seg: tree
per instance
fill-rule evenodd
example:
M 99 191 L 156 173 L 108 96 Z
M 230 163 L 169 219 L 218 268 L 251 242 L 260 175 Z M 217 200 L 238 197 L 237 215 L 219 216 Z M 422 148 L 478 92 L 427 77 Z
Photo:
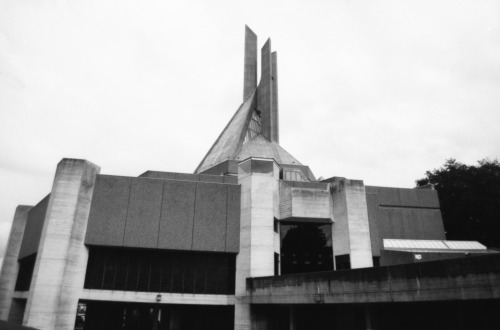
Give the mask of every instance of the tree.
M 438 192 L 447 239 L 454 240 L 476 240 L 487 246 L 500 248 L 500 161 L 485 159 L 478 161 L 478 166 L 469 166 L 449 158 L 441 168 L 426 172 L 426 177 L 416 181 L 418 187 L 431 183 Z

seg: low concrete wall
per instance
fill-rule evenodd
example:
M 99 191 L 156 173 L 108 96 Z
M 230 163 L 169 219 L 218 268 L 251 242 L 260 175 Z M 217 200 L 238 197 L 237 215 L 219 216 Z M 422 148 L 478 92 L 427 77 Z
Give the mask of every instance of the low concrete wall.
M 329 272 L 286 275 L 277 277 L 252 278 L 247 280 L 247 285 L 249 292 L 249 302 L 255 304 L 311 304 L 324 303 L 328 304 L 351 303 L 375 303 L 398 302 L 435 301 L 483 299 L 500 299 L 500 255 L 494 255 L 471 257 L 459 259 L 445 260 L 393 266 Z

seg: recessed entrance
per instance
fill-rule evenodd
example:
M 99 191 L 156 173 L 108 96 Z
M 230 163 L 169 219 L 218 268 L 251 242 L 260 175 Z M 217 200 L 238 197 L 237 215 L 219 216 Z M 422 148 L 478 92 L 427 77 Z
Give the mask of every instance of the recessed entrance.
M 85 305 L 85 313 L 77 315 L 76 325 L 75 329 L 93 330 L 102 329 L 111 330 L 115 329 L 140 330 L 191 330 L 214 329 L 228 330 L 233 329 L 234 321 L 234 306 L 181 305 L 129 303 L 113 302 L 82 301 L 80 306 Z

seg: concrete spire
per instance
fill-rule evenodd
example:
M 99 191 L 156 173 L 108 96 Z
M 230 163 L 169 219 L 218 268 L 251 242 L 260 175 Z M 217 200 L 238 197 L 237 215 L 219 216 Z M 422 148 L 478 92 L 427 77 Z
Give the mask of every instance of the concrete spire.
M 279 143 L 279 119 L 278 96 L 278 82 L 277 61 L 277 51 L 272 52 L 272 87 L 271 91 L 272 95 L 272 102 L 271 121 L 272 125 L 271 134 L 271 141 Z
M 261 50 L 261 78 L 257 86 L 257 36 L 249 27 L 245 25 L 244 86 L 243 103 L 228 124 L 194 172 L 201 173 L 225 161 L 239 159 L 240 155 L 253 156 L 266 156 L 287 164 L 301 164 L 278 145 L 279 141 L 278 89 L 277 53 L 271 51 L 271 39 L 267 40 Z M 260 128 L 258 134 L 259 139 L 247 135 L 256 109 L 260 116 Z M 244 146 L 248 141 L 248 146 Z
M 245 44 L 244 67 L 244 82 L 243 103 L 247 99 L 250 94 L 257 88 L 257 36 L 249 27 L 245 25 Z
M 261 134 L 272 142 L 279 142 L 278 104 L 277 85 L 277 54 L 271 52 L 271 39 L 269 38 L 262 48 L 261 51 L 261 79 L 258 87 L 257 98 L 258 109 L 261 113 L 262 121 L 262 127 Z

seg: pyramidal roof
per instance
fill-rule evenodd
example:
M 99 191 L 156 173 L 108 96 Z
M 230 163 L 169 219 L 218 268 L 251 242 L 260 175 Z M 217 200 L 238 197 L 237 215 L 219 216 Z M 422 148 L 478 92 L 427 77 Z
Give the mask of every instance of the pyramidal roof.
M 199 173 L 228 160 L 243 160 L 250 157 L 272 158 L 279 164 L 303 165 L 279 145 L 278 95 L 277 52 L 271 52 L 271 39 L 267 40 L 261 50 L 261 77 L 260 82 L 257 86 L 257 35 L 246 25 L 245 36 L 244 81 L 243 102 L 212 146 L 195 171 L 195 173 Z

